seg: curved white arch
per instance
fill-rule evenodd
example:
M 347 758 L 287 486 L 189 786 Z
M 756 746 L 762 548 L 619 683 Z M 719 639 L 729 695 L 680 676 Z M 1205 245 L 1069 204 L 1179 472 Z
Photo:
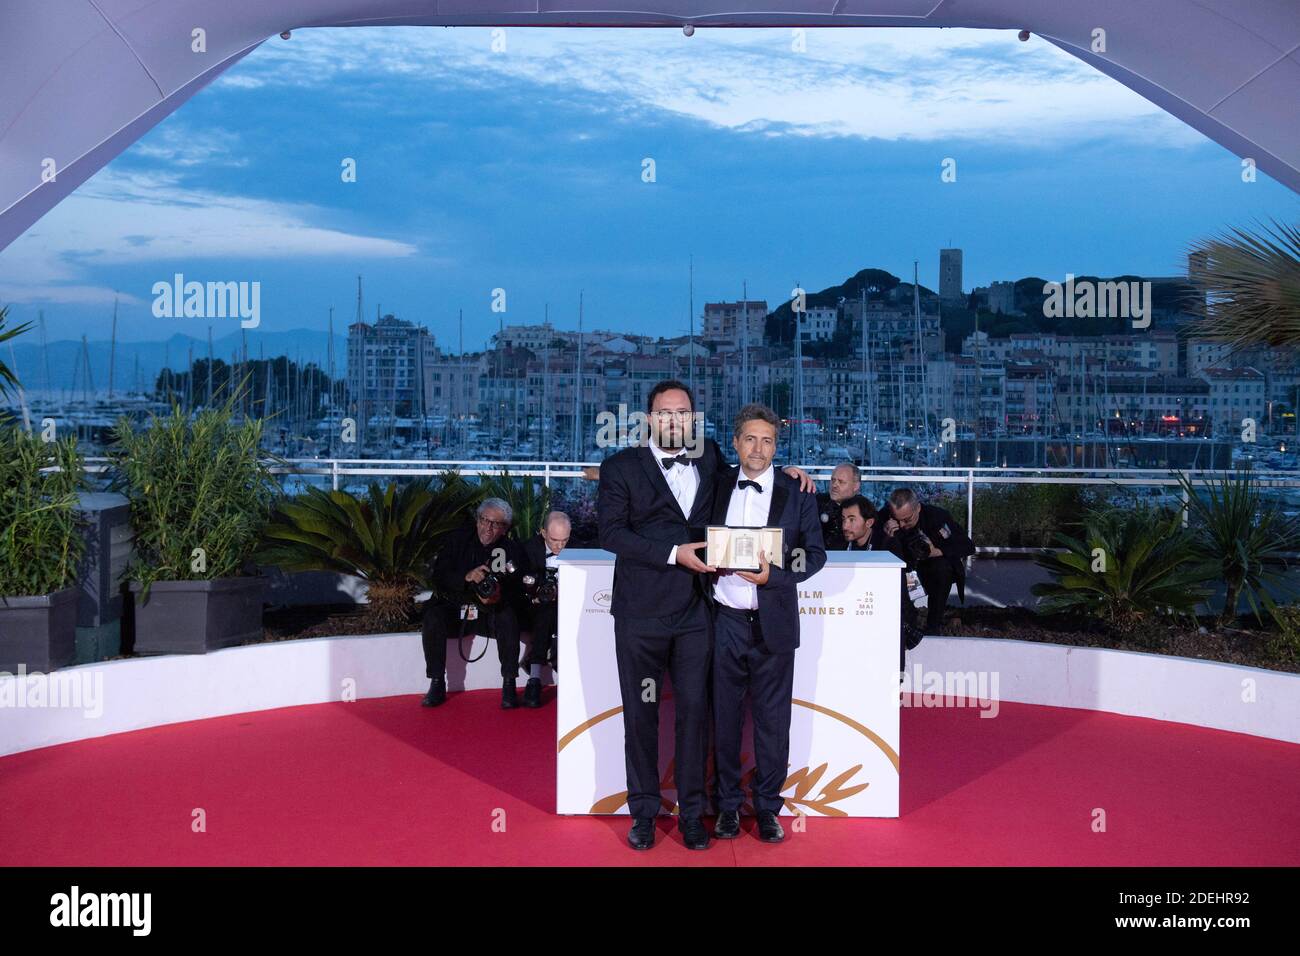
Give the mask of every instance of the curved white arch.
M 562 0 L 221 0 L 6 0 L 0 12 L 0 250 L 91 175 L 268 37 L 291 28 L 364 25 L 680 27 L 685 24 L 724 27 L 795 26 L 837 27 L 914 26 L 1030 30 L 1122 83 L 1300 193 L 1300 6 L 1292 0 L 1089 0 L 740 0 Z M 1106 53 L 1092 53 L 1094 29 L 1106 30 Z M 194 52 L 193 30 L 204 30 L 205 51 Z

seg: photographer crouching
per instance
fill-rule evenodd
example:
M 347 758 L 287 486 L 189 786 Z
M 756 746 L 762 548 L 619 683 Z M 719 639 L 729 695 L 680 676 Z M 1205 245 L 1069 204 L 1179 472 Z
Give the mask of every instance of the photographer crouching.
M 915 574 L 926 597 L 927 611 L 925 632 L 934 634 L 941 630 L 948 597 L 955 581 L 960 601 L 964 601 L 965 570 L 963 559 L 975 553 L 974 543 L 946 509 L 922 503 L 911 488 L 899 488 L 894 491 L 878 517 L 877 524 L 882 530 L 882 544 L 906 563 L 908 576 Z M 914 594 L 918 588 L 908 587 L 908 591 Z
M 435 593 L 425 605 L 422 634 L 427 676 L 432 681 L 421 705 L 437 706 L 445 702 L 447 640 L 482 634 L 496 641 L 503 683 L 501 707 L 509 710 L 518 706 L 515 688 L 519 665 L 519 625 L 517 606 L 522 602 L 521 577 L 527 562 L 517 541 L 507 537 L 513 517 L 509 504 L 500 498 L 488 498 L 477 506 L 474 523 L 450 533 L 434 561 L 432 577 Z
M 526 708 L 542 707 L 541 670 L 546 663 L 557 672 L 557 642 L 558 557 L 568 543 L 571 532 L 571 521 L 564 512 L 552 511 L 545 516 L 540 532 L 522 546 L 528 567 L 522 579 L 527 610 L 532 630 L 532 641 L 526 661 L 529 677 L 524 692 L 523 703 Z

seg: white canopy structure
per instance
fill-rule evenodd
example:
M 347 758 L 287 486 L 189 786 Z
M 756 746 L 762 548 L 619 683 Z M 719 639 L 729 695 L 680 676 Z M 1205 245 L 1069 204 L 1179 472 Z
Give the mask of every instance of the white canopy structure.
M 202 88 L 269 37 L 294 28 L 384 25 L 554 27 L 957 27 L 1029 31 L 1093 65 L 1291 188 L 1300 192 L 1300 0 L 726 0 L 350 0 L 4 0 L 0 5 L 0 249 L 4 248 L 58 202 Z M 1095 29 L 1105 30 L 1105 52 L 1093 52 Z M 195 52 L 194 30 L 203 30 L 203 52 Z

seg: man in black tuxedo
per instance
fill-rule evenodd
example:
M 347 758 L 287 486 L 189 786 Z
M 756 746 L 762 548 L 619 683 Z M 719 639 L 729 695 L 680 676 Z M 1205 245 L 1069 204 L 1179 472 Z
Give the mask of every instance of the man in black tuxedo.
M 536 708 L 541 706 L 541 669 L 546 663 L 556 670 L 557 589 L 554 576 L 558 571 L 558 557 L 567 545 L 571 534 L 571 521 L 563 511 L 550 511 L 545 515 L 540 532 L 524 543 L 523 550 L 527 563 L 523 579 L 527 625 L 531 627 L 532 639 L 525 664 L 529 673 L 523 699 L 524 707 Z
M 500 498 L 488 498 L 479 504 L 473 523 L 450 533 L 437 554 L 431 574 L 436 593 L 426 602 L 422 630 L 422 641 L 430 687 L 422 701 L 422 706 L 440 706 L 445 700 L 446 645 L 449 638 L 480 634 L 496 639 L 503 683 L 501 708 L 517 708 L 516 686 L 519 664 L 519 625 L 516 607 L 521 602 L 520 578 L 525 559 L 517 541 L 507 536 L 513 515 L 509 504 Z
M 890 496 L 877 521 L 883 532 L 882 543 L 907 564 L 907 570 L 916 574 L 927 599 L 926 632 L 935 633 L 941 630 L 948 597 L 955 581 L 960 601 L 964 601 L 965 570 L 964 559 L 975 553 L 975 546 L 967 534 L 944 508 L 922 503 L 911 488 L 898 488 Z
M 611 610 L 622 699 L 629 812 L 634 819 L 627 840 L 636 850 L 653 847 L 655 818 L 661 807 L 658 755 L 659 700 L 664 670 L 671 676 L 675 709 L 675 781 L 679 810 L 678 825 L 687 848 L 708 849 L 710 836 L 701 819 L 705 809 L 705 776 L 709 722 L 708 679 L 712 648 L 712 633 L 702 576 L 714 572 L 698 555 L 713 505 L 715 478 L 725 462 L 716 443 L 706 439 L 697 424 L 690 389 L 678 380 L 665 380 L 655 385 L 648 397 L 649 439 L 646 445 L 627 448 L 607 458 L 600 467 L 597 515 L 600 546 L 616 555 Z M 804 488 L 812 491 L 812 481 L 795 468 Z
M 712 524 L 736 527 L 780 527 L 783 532 L 779 567 L 760 550 L 758 571 L 722 571 L 713 586 L 714 612 L 713 705 L 719 812 L 714 835 L 722 840 L 739 836 L 739 812 L 745 796 L 741 787 L 741 748 L 746 694 L 750 695 L 756 767 L 752 780 L 753 802 L 760 839 L 780 843 L 785 834 L 776 816 L 785 803 L 780 794 L 787 775 L 795 650 L 800 642 L 797 586 L 822 568 L 826 559 L 816 498 L 799 493 L 797 482 L 772 467 L 781 422 L 770 408 L 755 403 L 742 408 L 735 420 L 733 443 L 741 464 L 720 474 Z

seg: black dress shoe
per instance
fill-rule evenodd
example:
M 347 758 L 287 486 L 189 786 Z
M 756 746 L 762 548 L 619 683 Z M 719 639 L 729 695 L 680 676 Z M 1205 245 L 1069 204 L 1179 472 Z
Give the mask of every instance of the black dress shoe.
M 518 700 L 516 694 L 515 683 L 513 679 L 504 681 L 503 685 L 501 705 L 502 709 L 514 709 L 518 707 Z
M 427 707 L 435 707 L 445 702 L 446 696 L 445 681 L 438 679 L 433 679 L 427 692 L 421 701 L 421 705 Z
M 628 842 L 634 849 L 641 850 L 649 849 L 653 846 L 655 837 L 655 818 L 636 818 L 628 835 Z
M 718 839 L 733 839 L 740 835 L 739 811 L 723 811 L 719 812 L 714 830 L 714 837 Z
M 688 849 L 699 850 L 708 849 L 710 842 L 710 837 L 707 829 L 699 818 L 679 818 L 678 825 L 683 835 L 684 843 Z
M 540 679 L 536 678 L 530 678 L 526 685 L 523 697 L 523 706 L 530 708 L 540 708 L 542 705 L 541 694 L 542 696 L 542 688 Z
M 757 814 L 757 819 L 759 836 L 762 841 L 775 843 L 783 841 L 785 835 L 783 829 L 778 820 L 776 813 L 772 811 L 760 810 Z

